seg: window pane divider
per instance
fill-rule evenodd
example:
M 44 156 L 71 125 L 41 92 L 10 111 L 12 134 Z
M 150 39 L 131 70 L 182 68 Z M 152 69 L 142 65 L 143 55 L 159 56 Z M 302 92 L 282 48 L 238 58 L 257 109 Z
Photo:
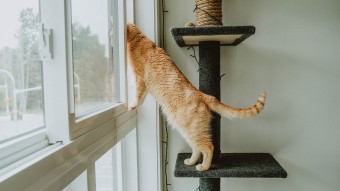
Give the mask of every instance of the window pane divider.
M 96 178 L 95 163 L 94 163 L 90 165 L 87 170 L 87 183 L 88 191 L 96 191 Z
M 126 10 L 126 1 L 124 0 L 117 0 L 117 2 L 114 7 L 114 11 L 117 11 L 118 15 L 118 22 L 117 20 L 118 31 L 117 31 L 120 36 L 118 38 L 116 42 L 119 44 L 119 50 L 115 50 L 117 51 L 115 55 L 119 55 L 119 61 L 117 62 L 119 66 L 118 70 L 115 70 L 119 72 L 119 85 L 120 101 L 125 103 L 128 104 L 128 91 L 127 87 L 128 83 L 127 79 L 127 69 L 126 40 L 126 16 L 125 11 L 120 11 L 122 10 Z
M 73 103 L 73 79 L 73 71 L 69 61 L 70 58 L 68 41 L 70 40 L 69 29 L 66 23 L 69 21 L 68 7 L 67 5 L 69 1 L 40 1 L 41 11 L 41 22 L 48 28 L 53 30 L 53 58 L 44 60 L 43 65 L 43 74 L 45 118 L 46 128 L 50 143 L 54 143 L 61 141 L 65 143 L 70 141 L 70 130 L 69 128 L 71 123 L 69 114 L 72 113 Z M 72 87 L 68 86 L 72 83 Z
M 117 187 L 117 191 L 124 191 L 124 178 L 125 180 L 124 171 L 124 164 L 122 143 L 120 142 L 116 145 L 117 147 L 117 163 L 115 164 L 117 168 L 117 183 L 118 183 Z

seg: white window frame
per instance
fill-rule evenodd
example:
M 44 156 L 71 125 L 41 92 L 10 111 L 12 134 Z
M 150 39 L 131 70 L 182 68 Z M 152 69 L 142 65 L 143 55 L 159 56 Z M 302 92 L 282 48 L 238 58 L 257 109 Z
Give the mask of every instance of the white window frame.
M 46 124 L 50 142 L 59 142 L 61 141 L 66 143 L 82 135 L 107 122 L 113 118 L 127 111 L 123 103 L 127 104 L 126 75 L 126 64 L 125 43 L 123 39 L 125 39 L 125 14 L 121 11 L 125 9 L 125 1 L 121 0 L 117 1 L 113 1 L 113 11 L 120 11 L 119 18 L 121 22 L 115 21 L 122 31 L 118 31 L 122 36 L 114 37 L 119 39 L 120 49 L 114 49 L 120 52 L 115 52 L 115 57 L 119 56 L 119 65 L 117 65 L 119 72 L 114 74 L 119 75 L 119 87 L 120 91 L 121 103 L 112 104 L 109 106 L 105 105 L 100 109 L 77 118 L 75 114 L 73 79 L 72 39 L 71 16 L 71 1 L 64 0 L 63 2 L 57 2 L 51 1 L 42 3 L 42 7 L 46 3 L 46 9 L 42 9 L 42 21 L 47 28 L 52 28 L 56 34 L 60 34 L 59 41 L 53 40 L 54 47 L 53 54 L 55 58 L 51 60 L 46 60 L 44 64 L 44 74 L 48 73 L 50 75 L 44 77 L 45 98 L 46 118 Z M 57 15 L 53 15 L 46 11 L 53 8 L 60 10 Z M 71 127 L 68 129 L 61 129 L 60 126 L 66 126 Z M 66 64 L 59 64 L 61 63 L 68 63 Z M 54 100 L 61 100 L 57 102 Z
M 0 149 L 0 176 L 13 169 L 14 169 L 27 161 L 25 158 L 30 155 L 49 146 L 45 128 L 41 130 L 35 131 L 30 133 L 26 135 L 24 135 L 1 144 Z
M 113 103 L 105 105 L 100 108 L 88 112 L 84 115 L 76 117 L 75 112 L 74 105 L 74 99 L 70 99 L 70 116 L 69 116 L 71 123 L 71 139 L 74 139 L 87 132 L 92 130 L 98 126 L 105 123 L 123 113 L 127 111 L 126 106 L 128 105 L 127 92 L 127 79 L 126 72 L 127 68 L 126 63 L 126 56 L 125 49 L 126 51 L 125 34 L 125 28 L 126 18 L 125 14 L 122 10 L 126 10 L 126 5 L 125 1 L 119 0 L 120 1 L 115 0 L 108 4 L 109 10 L 113 10 L 110 12 L 116 12 L 120 13 L 118 17 L 112 17 L 112 24 L 119 27 L 108 27 L 114 31 L 114 40 L 112 41 L 119 43 L 119 49 L 115 48 L 113 53 L 114 57 L 115 77 L 115 83 L 114 85 L 116 89 L 119 89 L 119 94 L 114 96 L 118 98 L 118 103 Z M 71 18 L 71 12 L 70 8 L 71 1 L 66 1 L 66 22 L 68 27 L 66 28 L 67 32 L 67 39 L 72 39 Z M 67 48 L 68 50 L 68 62 L 72 64 L 72 44 L 71 40 L 68 40 Z M 69 74 L 70 76 L 69 87 L 73 87 L 73 68 L 71 64 L 69 64 Z M 69 97 L 73 98 L 74 96 L 73 88 L 69 89 L 70 95 Z M 110 52 L 112 52 L 112 48 L 110 48 Z
M 71 39 L 70 1 L 50 0 L 52 1 L 41 1 L 41 18 L 45 28 L 52 29 L 53 35 L 53 59 L 44 60 L 44 86 L 45 108 L 45 120 L 47 133 L 50 146 L 46 147 L 42 150 L 23 159 L 19 165 L 10 169 L 0 176 L 0 190 L 60 190 L 65 187 L 84 171 L 88 169 L 88 190 L 95 190 L 93 182 L 94 163 L 104 154 L 137 126 L 137 115 L 136 111 L 127 111 L 126 77 L 125 31 L 125 14 L 121 14 L 119 18 L 119 27 L 121 36 L 119 38 L 121 44 L 124 47 L 119 49 L 119 62 L 121 63 L 119 72 L 120 76 L 121 100 L 123 103 L 113 105 L 80 118 L 75 118 L 74 103 L 72 57 L 71 53 L 72 49 Z M 113 2 L 119 2 L 119 7 L 115 8 L 120 11 L 125 10 L 125 0 L 113 0 Z M 124 178 L 126 172 L 121 172 Z M 132 169 L 132 171 L 137 171 L 137 169 Z M 124 153 L 120 156 L 124 157 Z M 138 186 L 138 180 L 136 180 Z

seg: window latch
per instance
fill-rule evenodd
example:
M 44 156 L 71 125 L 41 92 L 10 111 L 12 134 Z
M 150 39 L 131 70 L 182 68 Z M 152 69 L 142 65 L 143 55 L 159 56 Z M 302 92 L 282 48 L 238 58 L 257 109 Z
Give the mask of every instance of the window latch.
M 52 29 L 49 29 L 45 28 L 43 23 L 40 23 L 39 26 L 39 51 L 40 59 L 44 61 L 45 60 L 49 60 L 53 59 L 53 36 Z

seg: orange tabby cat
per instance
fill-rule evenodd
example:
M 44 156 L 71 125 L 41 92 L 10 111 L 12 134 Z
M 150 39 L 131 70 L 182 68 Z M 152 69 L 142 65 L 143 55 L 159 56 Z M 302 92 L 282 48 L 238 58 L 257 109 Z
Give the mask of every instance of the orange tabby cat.
M 223 104 L 214 97 L 204 94 L 192 85 L 176 66 L 169 56 L 165 52 L 164 50 L 158 47 L 144 35 L 140 31 L 134 24 L 127 24 L 127 48 L 128 56 L 131 66 L 136 78 L 136 102 L 131 106 L 132 110 L 142 104 L 147 93 L 150 92 L 156 99 L 161 106 L 163 111 L 167 117 L 168 121 L 180 132 L 192 149 L 192 156 L 183 162 L 187 165 L 195 165 L 202 152 L 203 156 L 203 163 L 196 166 L 196 169 L 200 171 L 208 170 L 210 168 L 214 149 L 209 131 L 209 124 L 212 117 L 211 110 L 216 112 L 227 118 L 240 118 L 249 117 L 258 114 L 263 108 L 266 94 L 262 93 L 258 99 L 256 105 L 246 109 L 236 108 Z

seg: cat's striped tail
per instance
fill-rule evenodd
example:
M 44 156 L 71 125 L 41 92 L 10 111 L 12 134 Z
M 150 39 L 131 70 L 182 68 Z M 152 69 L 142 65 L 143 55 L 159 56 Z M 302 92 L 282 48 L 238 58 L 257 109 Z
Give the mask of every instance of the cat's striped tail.
M 221 115 L 230 119 L 237 118 L 244 118 L 253 116 L 257 114 L 263 109 L 265 104 L 266 92 L 262 92 L 264 93 L 261 93 L 258 99 L 256 104 L 254 106 L 247 108 L 237 108 L 226 105 L 217 100 L 214 96 L 204 95 L 205 100 L 206 104 L 210 107 L 210 109 L 220 114 Z

